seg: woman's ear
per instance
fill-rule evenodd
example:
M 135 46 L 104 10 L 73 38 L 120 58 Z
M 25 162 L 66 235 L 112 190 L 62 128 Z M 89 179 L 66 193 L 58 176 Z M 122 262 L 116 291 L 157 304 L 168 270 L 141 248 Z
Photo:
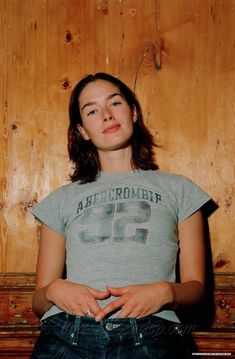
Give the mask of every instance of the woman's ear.
M 135 106 L 134 109 L 132 111 L 132 118 L 134 124 L 137 120 L 137 114 Z
M 83 126 L 79 124 L 78 123 L 77 128 L 84 140 L 88 140 L 90 139 L 87 133 L 83 127 Z

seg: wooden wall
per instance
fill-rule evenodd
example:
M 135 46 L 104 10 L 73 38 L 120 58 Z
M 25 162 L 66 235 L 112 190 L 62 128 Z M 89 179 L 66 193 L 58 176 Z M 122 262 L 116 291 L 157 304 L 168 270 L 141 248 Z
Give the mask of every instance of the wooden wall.
M 186 175 L 196 182 L 212 196 L 218 207 L 209 219 L 210 236 L 214 271 L 230 275 L 235 272 L 235 263 L 232 257 L 235 251 L 234 161 L 235 153 L 235 0 L 0 0 L 0 175 L 0 273 L 33 273 L 35 269 L 38 241 L 38 230 L 36 222 L 27 210 L 55 188 L 67 182 L 70 168 L 66 147 L 66 134 L 68 123 L 67 109 L 71 89 L 83 75 L 100 71 L 109 72 L 123 80 L 135 91 L 142 104 L 147 125 L 156 136 L 158 142 L 157 159 L 161 169 Z
M 185 174 L 202 186 L 218 204 L 219 208 L 210 219 L 211 240 L 215 270 L 230 272 L 235 270 L 235 262 L 231 260 L 235 247 L 234 237 L 235 221 L 234 191 L 235 85 L 235 0 L 147 0 L 111 0 L 107 1 L 83 0 L 1 0 L 1 29 L 0 46 L 1 84 L 0 88 L 1 110 L 1 174 L 1 253 L 0 272 L 34 272 L 37 248 L 36 223 L 26 209 L 68 179 L 69 167 L 66 146 L 66 134 L 68 122 L 67 109 L 71 89 L 83 74 L 99 71 L 106 71 L 118 76 L 134 88 L 143 106 L 146 122 L 156 135 L 160 147 L 157 152 L 158 162 L 161 169 Z M 161 70 L 157 70 L 154 61 L 161 64 Z

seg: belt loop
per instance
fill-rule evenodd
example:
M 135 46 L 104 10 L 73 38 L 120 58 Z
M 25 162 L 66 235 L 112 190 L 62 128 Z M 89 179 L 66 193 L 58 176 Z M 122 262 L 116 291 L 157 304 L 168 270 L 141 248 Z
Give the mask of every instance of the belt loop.
M 130 318 L 130 323 L 132 328 L 134 329 L 135 343 L 136 346 L 139 345 L 143 344 L 141 342 L 142 335 L 143 334 L 139 333 L 138 326 L 136 318 Z
M 73 346 L 77 346 L 77 340 L 78 334 L 80 330 L 81 324 L 81 317 L 79 316 L 74 316 L 73 321 L 71 324 L 70 337 L 70 344 Z M 71 315 L 68 315 L 68 319 L 69 317 Z
M 74 327 L 75 327 L 77 332 L 79 332 L 81 324 L 81 316 L 75 316 L 75 318 Z

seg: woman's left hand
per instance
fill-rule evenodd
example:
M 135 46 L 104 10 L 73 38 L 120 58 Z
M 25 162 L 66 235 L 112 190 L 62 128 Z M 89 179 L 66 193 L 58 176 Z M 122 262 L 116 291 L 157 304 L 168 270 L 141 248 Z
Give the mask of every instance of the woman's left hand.
M 112 296 L 119 297 L 110 303 L 105 306 L 98 314 L 95 318 L 97 322 L 98 321 L 102 320 L 110 313 L 117 310 L 121 309 L 121 311 L 117 318 L 130 318 L 128 317 L 141 318 L 150 315 L 159 311 L 164 305 L 171 303 L 172 299 L 172 293 L 170 283 L 161 281 L 149 284 L 145 284 L 131 285 L 123 287 L 107 287 L 107 288 Z

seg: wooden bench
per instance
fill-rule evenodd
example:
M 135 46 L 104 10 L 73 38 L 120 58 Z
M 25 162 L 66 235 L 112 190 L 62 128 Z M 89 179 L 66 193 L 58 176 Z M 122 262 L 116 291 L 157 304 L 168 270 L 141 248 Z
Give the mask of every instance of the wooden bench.
M 34 287 L 34 273 L 23 274 L 15 273 L 0 274 L 0 357 L 11 358 L 29 358 L 33 347 L 39 333 L 39 322 L 32 311 L 31 304 Z M 198 352 L 193 358 L 235 358 L 235 275 L 227 273 L 217 273 L 215 277 L 214 302 L 215 316 L 210 327 L 193 333 L 193 338 L 196 344 Z

